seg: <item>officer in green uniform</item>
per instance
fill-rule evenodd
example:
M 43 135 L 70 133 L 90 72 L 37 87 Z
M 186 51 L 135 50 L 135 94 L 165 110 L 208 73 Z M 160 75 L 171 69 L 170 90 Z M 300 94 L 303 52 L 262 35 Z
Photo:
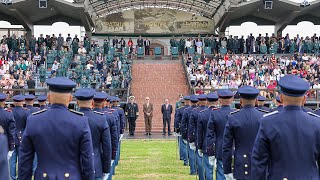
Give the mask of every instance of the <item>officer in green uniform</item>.
M 39 36 L 37 42 L 39 47 L 42 47 L 40 46 L 44 43 L 44 39 L 43 34 L 40 34 L 40 38 Z
M 239 37 L 235 36 L 232 42 L 232 52 L 236 54 L 238 54 L 238 50 L 240 47 L 239 40 L 238 42 L 238 38 Z
M 109 42 L 106 38 L 104 41 L 103 47 L 104 51 L 104 55 L 108 54 L 109 50 Z
M 59 65 L 59 66 L 55 73 L 56 73 L 56 77 L 63 77 L 63 72 L 61 68 L 61 65 Z
M 311 41 L 307 41 L 307 53 L 311 53 L 313 48 L 313 42 L 310 40 Z
M 106 57 L 106 65 L 109 66 L 110 66 L 112 62 L 114 57 L 112 57 L 114 56 L 109 53 L 111 52 L 108 52 L 108 55 Z
M 58 56 L 58 52 L 55 46 L 52 47 L 52 52 L 54 59 L 55 60 L 56 60 Z
M 66 53 L 65 49 L 62 47 L 60 47 L 60 49 L 58 53 L 58 57 L 60 60 L 61 63 L 61 59 L 64 58 L 64 57 Z
M 84 75 L 83 78 L 82 77 L 80 84 L 82 89 L 83 88 L 87 88 L 89 84 L 89 83 L 86 77 Z
M 32 53 L 35 54 L 35 49 L 36 39 L 33 34 L 31 38 L 29 41 L 29 46 Z
M 53 63 L 54 61 L 54 57 L 51 50 L 50 50 L 46 57 L 47 57 L 46 60 L 47 64 L 47 68 L 52 68 Z
M 296 48 L 296 44 L 293 39 L 291 39 L 290 46 L 290 50 L 289 50 L 291 54 L 295 53 Z
M 315 38 L 314 47 L 314 53 L 317 54 L 319 53 L 320 45 L 318 38 Z
M 86 36 L 84 39 L 84 48 L 85 48 L 88 53 L 90 49 L 90 42 L 89 37 Z
M 79 42 L 75 39 L 73 39 L 72 46 L 73 55 L 74 54 L 78 54 L 79 44 L 78 45 Z
M 15 35 L 14 33 L 12 36 L 11 47 L 14 52 L 17 52 L 18 50 L 18 40 Z
M 118 88 L 119 83 L 118 80 L 114 79 L 113 78 L 111 86 L 113 90 L 114 89 Z
M 81 54 L 83 55 L 80 55 L 80 58 L 81 68 L 84 69 L 86 65 L 87 59 L 86 55 L 85 54 Z
M 77 67 L 75 69 L 75 73 L 76 75 L 75 80 L 78 86 L 80 85 L 80 83 L 82 75 L 82 70 L 78 64 Z
M 179 52 L 182 54 L 184 54 L 185 49 L 187 49 L 185 47 L 186 41 L 183 36 L 182 36 L 179 42 Z
M 64 63 L 60 64 L 61 68 L 60 66 L 62 72 L 62 76 L 65 77 L 67 77 L 67 73 L 69 65 L 68 66 L 68 62 L 67 64 L 65 60 Z
M 207 34 L 204 40 L 204 46 L 206 47 L 210 47 L 210 40 L 208 36 Z
M 46 68 L 45 70 L 44 65 L 41 65 L 41 66 L 39 70 L 39 77 L 41 85 L 41 87 L 44 87 L 44 84 L 46 80 Z
M 175 37 L 173 35 L 171 39 L 170 38 L 170 43 L 171 47 L 175 47 Z
M 266 54 L 267 52 L 267 47 L 265 43 L 266 42 L 262 42 L 260 45 L 260 53 L 262 54 Z
M 215 54 L 216 52 L 216 42 L 214 37 L 212 36 L 214 35 L 211 36 L 209 42 L 210 40 L 210 45 L 212 54 Z
M 96 55 L 95 53 L 96 57 L 100 52 L 101 54 L 101 51 L 99 46 L 98 43 L 95 47 L 95 51 Z
M 88 53 L 92 60 L 93 58 L 95 61 L 96 57 L 95 59 L 96 55 L 96 52 L 95 54 L 94 48 L 91 48 L 89 52 L 90 53 Z
M 89 69 L 85 69 L 84 72 L 84 74 L 83 74 L 86 78 L 88 81 L 90 78 L 91 73 Z
M 19 54 L 22 55 L 27 53 L 25 44 L 23 43 L 21 43 L 19 51 L 20 51 Z

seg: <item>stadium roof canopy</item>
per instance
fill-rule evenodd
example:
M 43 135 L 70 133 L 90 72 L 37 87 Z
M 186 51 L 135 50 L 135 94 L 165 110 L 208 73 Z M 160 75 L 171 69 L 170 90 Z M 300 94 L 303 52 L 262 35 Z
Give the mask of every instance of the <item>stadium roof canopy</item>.
M 156 8 L 163 8 L 180 10 L 203 16 L 214 20 L 215 26 L 220 32 L 224 32 L 227 27 L 231 25 L 240 25 L 241 23 L 249 21 L 257 23 L 259 25 L 275 25 L 275 32 L 280 32 L 288 25 L 295 24 L 306 20 L 318 25 L 320 24 L 320 0 L 316 0 L 310 3 L 311 5 L 307 7 L 300 7 L 300 4 L 289 0 L 273 0 L 273 8 L 268 10 L 264 9 L 264 5 L 263 0 L 252 0 L 245 2 L 245 0 L 74 0 L 74 2 L 69 2 L 62 0 L 48 0 L 48 8 L 44 9 L 39 9 L 38 0 L 13 0 L 12 5 L 6 5 L 0 4 L 0 20 L 4 20 L 9 22 L 14 25 L 19 24 L 23 25 L 27 31 L 32 31 L 33 25 L 51 25 L 56 22 L 62 21 L 72 25 L 80 25 L 84 26 L 87 32 L 90 32 L 94 26 L 95 18 L 131 9 Z

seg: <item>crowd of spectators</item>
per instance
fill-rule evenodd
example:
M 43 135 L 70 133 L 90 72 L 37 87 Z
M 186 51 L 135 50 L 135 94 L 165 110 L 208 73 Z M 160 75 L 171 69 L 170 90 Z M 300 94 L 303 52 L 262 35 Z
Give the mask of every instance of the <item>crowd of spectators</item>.
M 87 35 L 80 41 L 76 34 L 73 38 L 69 35 L 65 38 L 60 35 L 57 38 L 55 35 L 43 37 L 42 33 L 38 38 L 32 36 L 29 40 L 25 36 L 17 37 L 13 34 L 7 36 L 3 36 L 0 43 L 0 87 L 7 89 L 22 89 L 27 87 L 30 89 L 44 87 L 46 78 L 57 76 L 65 76 L 76 81 L 79 87 L 89 87 L 107 89 L 114 88 L 127 88 L 131 80 L 131 65 L 128 57 L 129 53 L 125 53 L 122 48 L 113 48 L 113 51 L 110 51 L 109 43 L 105 42 L 103 46 L 99 48 L 99 44 L 94 41 L 90 41 Z M 38 77 L 36 83 L 33 77 Z M 9 93 L 14 93 L 10 91 Z
M 276 91 L 278 79 L 287 74 L 293 74 L 305 79 L 310 82 L 312 88 L 316 89 L 320 88 L 319 82 L 320 72 L 320 56 L 313 54 L 309 55 L 305 53 L 301 55 L 299 52 L 292 54 L 263 55 L 243 54 L 226 54 L 223 56 L 219 53 L 212 56 L 201 55 L 195 54 L 194 56 L 186 55 L 186 64 L 191 84 L 195 89 L 197 94 L 207 93 L 211 90 L 228 88 L 232 89 L 236 89 L 241 86 L 246 85 L 254 86 L 262 90 L 261 95 L 271 99 L 277 95 Z M 313 96 L 316 94 L 311 90 L 308 96 Z

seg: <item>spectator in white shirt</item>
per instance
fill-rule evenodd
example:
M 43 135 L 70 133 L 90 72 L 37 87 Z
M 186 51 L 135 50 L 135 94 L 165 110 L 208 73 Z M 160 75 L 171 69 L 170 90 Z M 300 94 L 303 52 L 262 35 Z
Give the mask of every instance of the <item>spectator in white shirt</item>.
M 55 60 L 52 66 L 51 73 L 52 74 L 54 74 L 59 67 L 60 63 L 59 63 L 56 61 Z
M 82 44 L 78 50 L 78 54 L 83 55 L 81 54 L 86 54 L 87 53 L 85 48 L 83 46 Z

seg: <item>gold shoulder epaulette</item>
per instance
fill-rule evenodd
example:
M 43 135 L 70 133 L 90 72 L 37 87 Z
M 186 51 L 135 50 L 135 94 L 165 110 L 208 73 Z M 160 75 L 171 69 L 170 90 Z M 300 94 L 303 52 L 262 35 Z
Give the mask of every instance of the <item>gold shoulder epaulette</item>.
M 104 113 L 96 111 L 93 112 L 100 115 L 104 115 Z
M 32 115 L 36 115 L 41 113 L 47 111 L 47 109 L 45 109 L 32 113 Z
M 234 111 L 229 114 L 232 114 L 236 113 L 240 111 L 240 109 L 238 109 Z
M 83 116 L 85 114 L 83 113 L 78 111 L 72 110 L 74 109 L 69 109 L 70 112 Z
M 201 112 L 199 113 L 204 112 L 208 109 L 204 109 L 200 111 Z
M 212 110 L 218 110 L 220 108 L 212 108 Z
M 257 109 L 257 110 L 262 112 L 269 113 L 269 111 L 261 109 Z

